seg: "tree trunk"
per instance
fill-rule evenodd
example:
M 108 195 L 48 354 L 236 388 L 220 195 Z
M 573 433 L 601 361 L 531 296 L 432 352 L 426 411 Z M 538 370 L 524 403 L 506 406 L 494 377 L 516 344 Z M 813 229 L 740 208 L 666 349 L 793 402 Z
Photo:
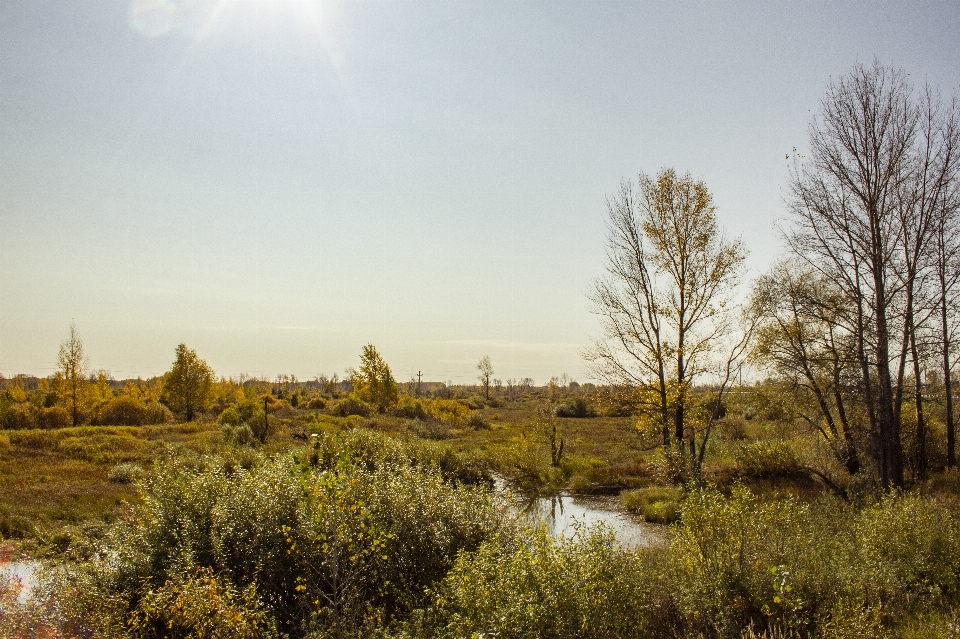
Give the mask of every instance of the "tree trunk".
M 917 424 L 916 429 L 915 455 L 916 455 L 915 463 L 917 478 L 921 480 L 926 478 L 927 470 L 926 429 L 923 410 L 922 389 L 922 378 L 916 342 L 916 331 L 912 328 L 910 339 L 911 354 L 913 361 L 913 368 L 915 379 L 915 404 Z
M 955 427 L 953 409 L 951 370 L 949 350 L 949 329 L 947 311 L 947 302 L 945 293 L 941 291 L 941 328 L 944 382 L 945 388 L 945 404 L 946 414 L 945 418 L 947 442 L 947 467 L 956 467 L 955 442 Z M 945 289 L 944 279 L 941 275 L 941 290 Z
M 892 381 L 889 358 L 889 331 L 888 327 L 884 276 L 879 271 L 883 268 L 883 264 L 874 264 L 874 283 L 876 294 L 876 325 L 877 333 L 876 360 L 878 388 L 878 421 L 881 449 L 881 481 L 886 486 L 891 484 L 899 488 L 904 486 L 902 446 L 900 440 L 900 426 L 894 411 Z

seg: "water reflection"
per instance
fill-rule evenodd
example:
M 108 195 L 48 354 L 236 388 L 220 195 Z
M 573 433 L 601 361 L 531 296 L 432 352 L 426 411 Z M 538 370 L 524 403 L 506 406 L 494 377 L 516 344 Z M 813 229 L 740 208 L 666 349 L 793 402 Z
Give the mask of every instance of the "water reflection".
M 553 536 L 563 535 L 569 537 L 573 535 L 577 524 L 591 525 L 597 522 L 601 522 L 613 531 L 619 543 L 626 548 L 634 548 L 660 545 L 666 543 L 668 536 L 668 529 L 664 526 L 646 523 L 639 517 L 618 510 L 617 498 L 603 497 L 572 496 L 563 493 L 548 497 L 531 497 L 515 500 L 517 511 L 532 523 L 542 522 Z
M 34 561 L 18 561 L 0 564 L 0 581 L 7 581 L 12 580 L 19 583 L 20 589 L 18 596 L 18 602 L 25 603 L 30 596 L 30 592 L 35 584 L 35 574 L 39 567 L 39 563 Z

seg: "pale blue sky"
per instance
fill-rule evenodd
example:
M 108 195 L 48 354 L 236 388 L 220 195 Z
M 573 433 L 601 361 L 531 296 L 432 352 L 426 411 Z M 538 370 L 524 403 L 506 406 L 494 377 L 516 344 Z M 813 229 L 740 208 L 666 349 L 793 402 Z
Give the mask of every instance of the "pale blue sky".
M 169 368 L 177 342 L 187 342 L 222 375 L 294 373 L 305 379 L 357 364 L 362 344 L 374 342 L 402 382 L 420 369 L 428 379 L 470 382 L 478 359 L 489 353 L 498 378 L 568 374 L 586 380 L 579 351 L 598 330 L 584 294 L 602 270 L 604 197 L 624 178 L 670 166 L 690 172 L 711 187 L 728 235 L 741 235 L 750 250 L 752 274 L 764 269 L 779 252 L 776 231 L 790 148 L 804 149 L 807 125 L 830 78 L 876 56 L 949 93 L 960 81 L 960 5 L 954 2 L 766 3 L 602 2 L 321 2 L 314 0 L 0 1 L 0 373 L 52 374 L 58 347 L 74 318 L 93 365 L 120 377 L 158 374 Z

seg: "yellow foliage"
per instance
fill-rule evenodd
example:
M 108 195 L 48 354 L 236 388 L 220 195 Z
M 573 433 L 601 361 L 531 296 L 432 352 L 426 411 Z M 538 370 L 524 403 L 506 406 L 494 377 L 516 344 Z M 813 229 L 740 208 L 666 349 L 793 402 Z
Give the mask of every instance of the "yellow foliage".
M 166 627 L 169 636 L 197 639 L 238 639 L 260 637 L 268 633 L 267 615 L 258 606 L 256 592 L 252 585 L 240 593 L 230 584 L 218 578 L 208 569 L 200 569 L 195 576 L 169 581 L 157 590 L 149 591 L 143 598 L 129 622 L 132 630 L 146 633 L 157 627 Z
M 467 406 L 455 400 L 441 399 L 435 399 L 429 403 L 428 410 L 431 416 L 452 426 L 458 426 L 466 417 L 470 410 Z
M 27 396 L 23 387 L 22 381 L 19 377 L 15 377 L 8 385 L 7 393 L 11 400 L 16 403 L 27 402 Z

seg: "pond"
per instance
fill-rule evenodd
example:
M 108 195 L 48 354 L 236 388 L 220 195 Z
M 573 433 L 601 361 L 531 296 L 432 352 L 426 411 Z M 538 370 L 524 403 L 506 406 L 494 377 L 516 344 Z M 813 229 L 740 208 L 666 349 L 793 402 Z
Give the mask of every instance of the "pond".
M 39 567 L 39 563 L 34 561 L 15 561 L 7 563 L 0 563 L 0 582 L 6 582 L 11 579 L 18 581 L 22 588 L 19 593 L 18 600 L 22 603 L 29 599 L 30 591 L 35 584 L 35 574 Z
M 591 525 L 600 522 L 612 530 L 621 546 L 632 549 L 666 544 L 669 540 L 669 528 L 663 525 L 647 523 L 639 516 L 624 512 L 619 508 L 619 498 L 610 496 L 578 496 L 562 493 L 551 496 L 518 496 L 507 491 L 505 480 L 498 478 L 494 481 L 496 489 L 512 503 L 517 513 L 524 517 L 531 523 L 543 523 L 552 536 L 573 536 L 577 524 Z
M 587 496 L 573 496 L 566 494 L 560 494 L 550 497 L 534 497 L 518 501 L 518 511 L 532 523 L 543 522 L 552 536 L 573 536 L 577 524 L 591 525 L 600 522 L 612 530 L 621 546 L 631 549 L 665 544 L 668 540 L 669 529 L 663 525 L 649 524 L 637 516 L 617 510 L 618 500 L 614 498 L 606 498 Z

